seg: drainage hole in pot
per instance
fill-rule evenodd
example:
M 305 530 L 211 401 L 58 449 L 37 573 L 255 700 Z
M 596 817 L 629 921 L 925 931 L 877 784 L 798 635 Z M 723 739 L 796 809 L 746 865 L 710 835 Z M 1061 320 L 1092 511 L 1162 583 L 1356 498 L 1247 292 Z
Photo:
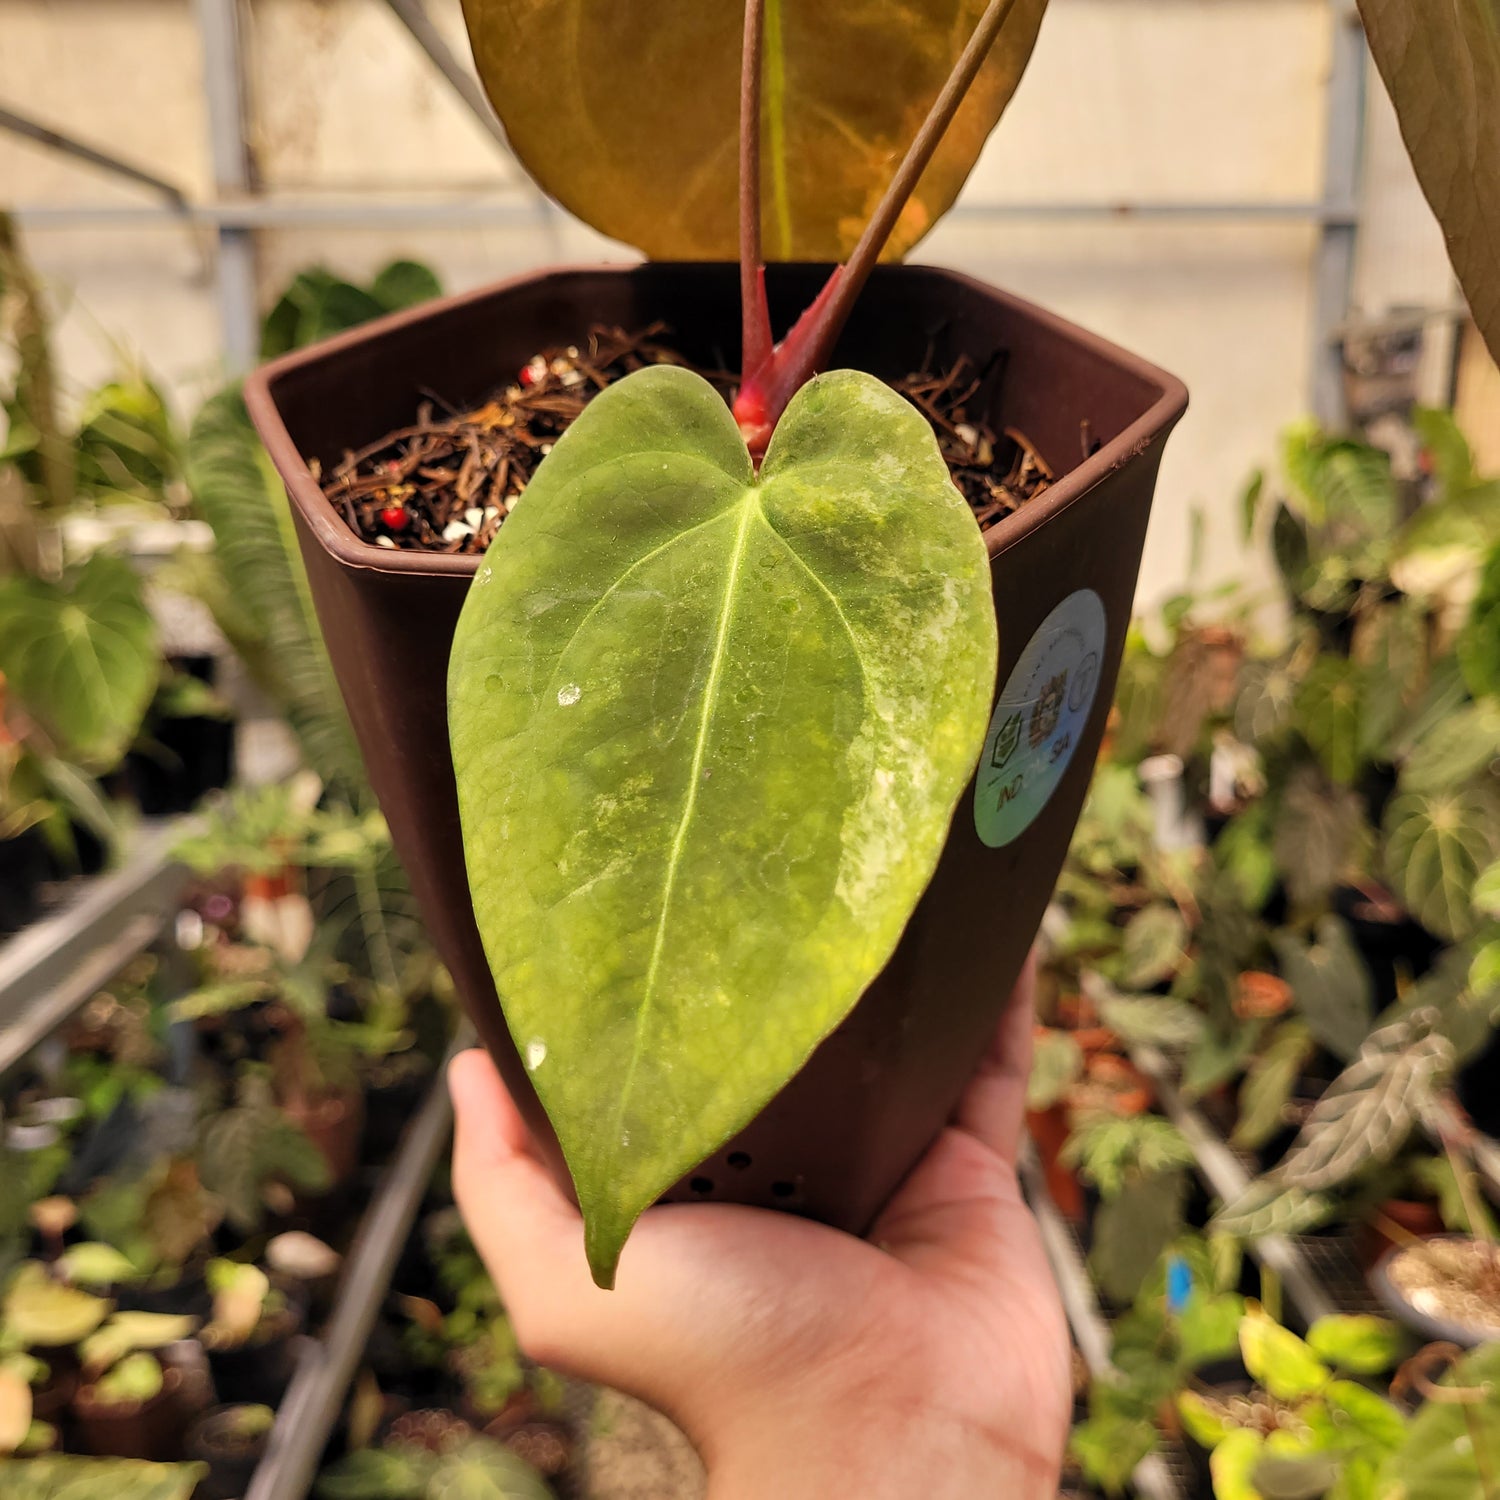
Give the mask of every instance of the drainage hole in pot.
M 793 1182 L 783 1180 L 771 1183 L 771 1192 L 775 1197 L 786 1198 L 795 1195 L 797 1189 Z
M 690 1180 L 690 1187 L 693 1192 L 702 1195 L 707 1195 L 712 1193 L 714 1185 L 711 1179 L 699 1176 Z
M 737 1151 L 730 1154 L 727 1158 L 727 1162 L 730 1167 L 736 1170 L 748 1169 L 752 1163 L 750 1155 L 742 1151 Z

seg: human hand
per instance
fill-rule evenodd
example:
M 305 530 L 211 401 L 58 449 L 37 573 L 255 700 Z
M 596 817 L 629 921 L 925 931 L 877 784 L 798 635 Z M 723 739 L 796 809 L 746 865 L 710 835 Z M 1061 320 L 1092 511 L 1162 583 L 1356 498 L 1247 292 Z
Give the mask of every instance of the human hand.
M 697 1445 L 708 1469 L 710 1500 L 801 1500 L 819 1497 L 1044 1500 L 1054 1497 L 1070 1412 L 1069 1341 L 1057 1291 L 1015 1170 L 1031 1056 L 1034 972 L 1029 962 L 991 1047 L 950 1125 L 908 1177 L 865 1241 L 789 1214 L 725 1204 L 663 1205 L 644 1213 L 625 1246 L 614 1291 L 594 1286 L 584 1256 L 582 1219 L 532 1152 L 525 1126 L 488 1057 L 476 1049 L 456 1057 L 448 1074 L 456 1112 L 452 1184 L 474 1242 L 494 1277 L 522 1348 L 538 1362 L 634 1394 L 673 1418 Z

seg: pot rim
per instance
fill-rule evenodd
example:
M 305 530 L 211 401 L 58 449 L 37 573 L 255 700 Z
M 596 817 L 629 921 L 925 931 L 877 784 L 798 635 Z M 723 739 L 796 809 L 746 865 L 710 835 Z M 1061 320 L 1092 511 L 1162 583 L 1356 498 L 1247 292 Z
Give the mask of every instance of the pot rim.
M 1406 1244 L 1391 1245 L 1367 1271 L 1367 1281 L 1377 1297 L 1397 1320 L 1420 1333 L 1426 1340 L 1454 1343 L 1466 1348 L 1472 1348 L 1495 1338 L 1488 1326 L 1458 1322 L 1443 1314 L 1426 1313 L 1414 1305 L 1404 1291 L 1397 1287 L 1390 1275 L 1391 1262 L 1399 1254 L 1412 1247 Z M 1425 1242 L 1477 1242 L 1474 1235 L 1449 1233 L 1419 1237 Z
M 345 567 L 386 574 L 470 579 L 477 573 L 483 554 L 450 554 L 382 548 L 359 538 L 327 500 L 283 423 L 273 395 L 273 386 L 289 374 L 381 339 L 395 331 L 526 285 L 604 271 L 628 274 L 637 266 L 617 263 L 569 263 L 542 268 L 390 314 L 259 366 L 246 376 L 242 390 L 246 407 L 278 472 L 320 546 Z M 1180 417 L 1189 402 L 1187 388 L 1177 377 L 1117 345 L 1049 311 L 966 274 L 934 265 L 903 265 L 878 268 L 876 275 L 936 278 L 1000 301 L 1052 332 L 1135 377 L 1159 392 L 1139 418 L 1037 497 L 983 533 L 991 559 L 1010 548 L 1142 452 Z

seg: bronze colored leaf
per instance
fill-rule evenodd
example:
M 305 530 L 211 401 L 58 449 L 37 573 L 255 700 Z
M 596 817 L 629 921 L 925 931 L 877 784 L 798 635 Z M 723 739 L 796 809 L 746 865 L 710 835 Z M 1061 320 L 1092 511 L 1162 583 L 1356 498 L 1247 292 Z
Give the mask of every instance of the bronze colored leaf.
M 737 130 L 743 7 L 719 0 L 462 0 L 477 68 L 518 158 L 543 189 L 588 224 L 661 260 L 734 259 L 737 249 Z M 762 211 L 765 256 L 772 260 L 844 260 L 984 10 L 984 0 L 766 0 L 762 119 Z M 998 41 L 900 219 L 885 252 L 888 259 L 903 256 L 952 204 L 1028 63 L 1047 0 L 1017 0 Z
M 1469 301 L 1474 319 L 1492 355 L 1500 360 L 1500 4 L 1495 0 L 1359 0 L 1359 7 L 1376 64 L 1395 104 L 1401 131 L 1424 192 L 1443 229 L 1449 255 Z

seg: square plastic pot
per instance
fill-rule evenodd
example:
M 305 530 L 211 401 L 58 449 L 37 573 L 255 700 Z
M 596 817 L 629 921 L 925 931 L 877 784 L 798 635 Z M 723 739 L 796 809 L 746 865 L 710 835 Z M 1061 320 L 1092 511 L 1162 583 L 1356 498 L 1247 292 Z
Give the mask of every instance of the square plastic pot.
M 667 1197 L 720 1199 L 795 1210 L 859 1233 L 945 1123 L 988 1042 L 1035 934 L 1072 834 L 1110 709 L 1163 443 L 1186 405 L 1186 389 L 1172 376 L 1033 306 L 961 275 L 933 268 L 879 269 L 862 296 L 832 362 L 892 378 L 966 354 L 992 374 L 986 386 L 991 424 L 1023 431 L 1059 477 L 1043 495 L 987 532 L 1001 648 L 997 690 L 1005 699 L 975 782 L 960 801 L 938 869 L 890 962 L 847 1018 L 754 1122 Z M 446 727 L 446 670 L 451 637 L 478 559 L 377 548 L 360 540 L 323 496 L 313 474 L 410 420 L 423 390 L 462 408 L 477 406 L 541 349 L 582 342 L 596 323 L 641 328 L 662 320 L 683 356 L 704 366 L 734 366 L 740 341 L 737 269 L 730 265 L 654 265 L 549 270 L 399 314 L 278 360 L 247 380 L 246 404 L 287 488 L 319 618 L 369 773 L 432 937 L 480 1034 L 562 1181 L 567 1181 L 553 1137 L 505 1025 L 470 907 Z M 781 265 L 768 275 L 773 318 L 783 328 L 822 284 L 823 268 Z M 1048 796 L 1020 795 L 1019 766 Z M 1059 701 L 1057 664 L 1072 670 Z

